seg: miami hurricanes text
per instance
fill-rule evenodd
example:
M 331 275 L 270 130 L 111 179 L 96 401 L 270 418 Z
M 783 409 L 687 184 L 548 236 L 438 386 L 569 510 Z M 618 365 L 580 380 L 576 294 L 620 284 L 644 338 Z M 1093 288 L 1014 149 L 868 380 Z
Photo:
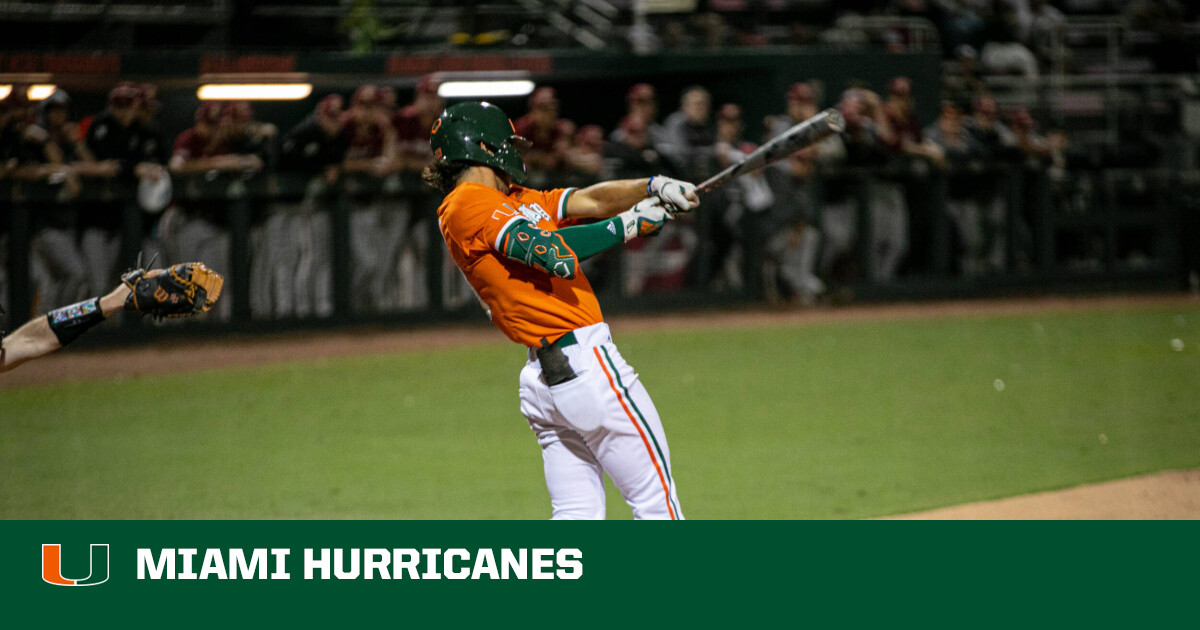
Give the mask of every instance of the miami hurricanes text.
M 480 549 L 350 548 L 304 548 L 302 554 L 302 575 L 305 580 L 406 579 L 579 579 L 583 574 L 582 553 L 579 549 L 524 548 Z M 292 549 L 226 549 L 164 548 L 157 550 L 140 547 L 137 551 L 137 580 L 192 580 L 221 579 L 289 580 L 292 576 L 288 566 Z

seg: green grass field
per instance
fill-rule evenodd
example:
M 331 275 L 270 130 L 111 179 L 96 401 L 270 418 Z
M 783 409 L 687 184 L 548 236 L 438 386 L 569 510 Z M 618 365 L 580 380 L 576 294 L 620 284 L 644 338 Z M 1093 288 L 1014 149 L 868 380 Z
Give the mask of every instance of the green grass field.
M 1124 310 L 901 321 L 870 321 L 661 333 L 615 333 L 624 355 L 640 372 L 665 422 L 683 509 L 689 518 L 856 518 L 901 513 L 1200 464 L 1200 308 L 1132 307 Z M 0 391 L 0 518 L 449 518 L 548 518 L 549 512 L 538 446 L 516 406 L 516 384 L 524 353 L 498 338 L 486 347 L 342 359 Z M 610 487 L 609 518 L 629 518 L 629 511 Z

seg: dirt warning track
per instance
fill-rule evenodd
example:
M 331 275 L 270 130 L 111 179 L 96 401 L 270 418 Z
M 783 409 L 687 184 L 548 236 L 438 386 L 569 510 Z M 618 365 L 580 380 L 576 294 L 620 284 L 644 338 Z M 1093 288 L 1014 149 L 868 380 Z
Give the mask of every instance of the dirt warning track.
M 432 350 L 509 342 L 481 317 L 479 323 L 382 330 L 288 333 L 256 335 L 232 335 L 200 340 L 175 340 L 126 348 L 108 348 L 86 351 L 64 350 L 0 375 L 0 389 L 71 381 L 96 380 L 331 358 Z M 1098 311 L 1122 309 L 1168 307 L 1199 308 L 1200 299 L 1186 294 L 1165 295 L 1058 297 L 856 305 L 832 308 L 781 309 L 758 306 L 726 311 L 709 311 L 641 316 L 619 316 L 611 319 L 615 335 L 641 331 L 767 326 L 799 326 L 851 321 L 878 321 L 1000 316 L 1045 312 Z

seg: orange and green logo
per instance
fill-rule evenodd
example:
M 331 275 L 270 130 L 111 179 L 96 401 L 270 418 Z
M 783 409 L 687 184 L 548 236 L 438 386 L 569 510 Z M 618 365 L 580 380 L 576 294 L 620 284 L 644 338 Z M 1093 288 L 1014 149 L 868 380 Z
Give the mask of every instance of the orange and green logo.
M 81 579 L 63 577 L 61 567 L 61 544 L 42 544 L 42 576 L 44 581 L 51 584 L 63 586 L 85 586 L 96 585 L 106 582 L 109 577 L 110 561 L 108 544 L 90 544 L 90 550 L 91 554 L 89 575 Z

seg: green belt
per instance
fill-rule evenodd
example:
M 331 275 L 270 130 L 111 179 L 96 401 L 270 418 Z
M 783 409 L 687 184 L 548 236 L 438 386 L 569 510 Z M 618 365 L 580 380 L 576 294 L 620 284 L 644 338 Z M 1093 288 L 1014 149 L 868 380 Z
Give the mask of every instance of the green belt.
M 578 342 L 574 331 L 570 331 L 556 340 L 550 345 L 561 348 L 578 344 Z

